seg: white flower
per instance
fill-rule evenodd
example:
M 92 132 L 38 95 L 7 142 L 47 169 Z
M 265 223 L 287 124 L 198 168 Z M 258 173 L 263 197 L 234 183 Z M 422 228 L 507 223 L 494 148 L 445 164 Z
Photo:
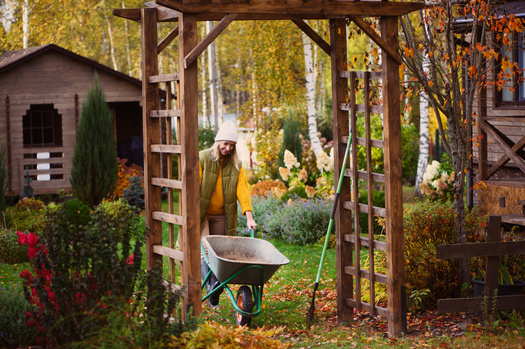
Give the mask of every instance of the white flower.
M 299 168 L 300 165 L 293 153 L 292 154 L 289 150 L 285 150 L 284 157 L 284 163 L 287 169 L 292 170 L 293 167 L 295 167 Z

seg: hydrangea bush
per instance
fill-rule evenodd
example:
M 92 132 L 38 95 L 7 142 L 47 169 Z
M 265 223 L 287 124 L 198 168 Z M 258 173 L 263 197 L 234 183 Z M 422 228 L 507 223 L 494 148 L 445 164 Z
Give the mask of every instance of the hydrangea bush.
M 447 170 L 444 165 L 439 162 L 434 160 L 432 163 L 427 166 L 427 170 L 423 176 L 423 181 L 420 186 L 421 192 L 427 197 L 432 200 L 451 200 L 453 199 L 455 172 Z

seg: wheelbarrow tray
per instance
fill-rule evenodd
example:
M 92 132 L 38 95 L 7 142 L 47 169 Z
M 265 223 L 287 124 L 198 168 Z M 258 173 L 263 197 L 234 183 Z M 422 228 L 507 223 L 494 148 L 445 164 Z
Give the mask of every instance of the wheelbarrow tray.
M 223 283 L 242 269 L 247 268 L 226 283 L 230 284 L 257 285 L 262 285 L 268 281 L 278 269 L 281 266 L 289 263 L 289 259 L 282 254 L 268 241 L 255 238 L 230 236 L 203 236 L 202 241 L 203 245 L 207 251 L 208 261 L 209 266 L 220 282 Z

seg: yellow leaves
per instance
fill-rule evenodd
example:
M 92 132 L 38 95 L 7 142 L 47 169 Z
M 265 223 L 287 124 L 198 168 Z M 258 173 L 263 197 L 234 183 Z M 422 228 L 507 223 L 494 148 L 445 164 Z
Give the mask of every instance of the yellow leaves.
M 512 62 L 507 58 L 509 57 L 504 57 L 502 60 L 501 65 L 501 69 L 504 71 L 508 69 L 512 69 Z
M 410 59 L 414 57 L 414 50 L 411 48 L 407 46 L 405 46 L 403 50 L 404 52 L 405 57 Z

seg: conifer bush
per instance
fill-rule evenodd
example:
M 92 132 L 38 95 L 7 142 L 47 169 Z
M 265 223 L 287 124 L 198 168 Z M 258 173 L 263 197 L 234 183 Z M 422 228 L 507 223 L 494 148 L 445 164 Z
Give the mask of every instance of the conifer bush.
M 96 75 L 94 85 L 89 89 L 86 99 L 83 103 L 81 116 L 76 135 L 77 139 L 73 157 L 73 167 L 71 173 L 71 183 L 73 191 L 77 197 L 91 207 L 95 206 L 112 194 L 115 188 L 118 176 L 118 167 L 116 146 L 114 137 L 113 120 L 112 114 L 106 102 L 104 92 L 98 83 L 98 79 Z

